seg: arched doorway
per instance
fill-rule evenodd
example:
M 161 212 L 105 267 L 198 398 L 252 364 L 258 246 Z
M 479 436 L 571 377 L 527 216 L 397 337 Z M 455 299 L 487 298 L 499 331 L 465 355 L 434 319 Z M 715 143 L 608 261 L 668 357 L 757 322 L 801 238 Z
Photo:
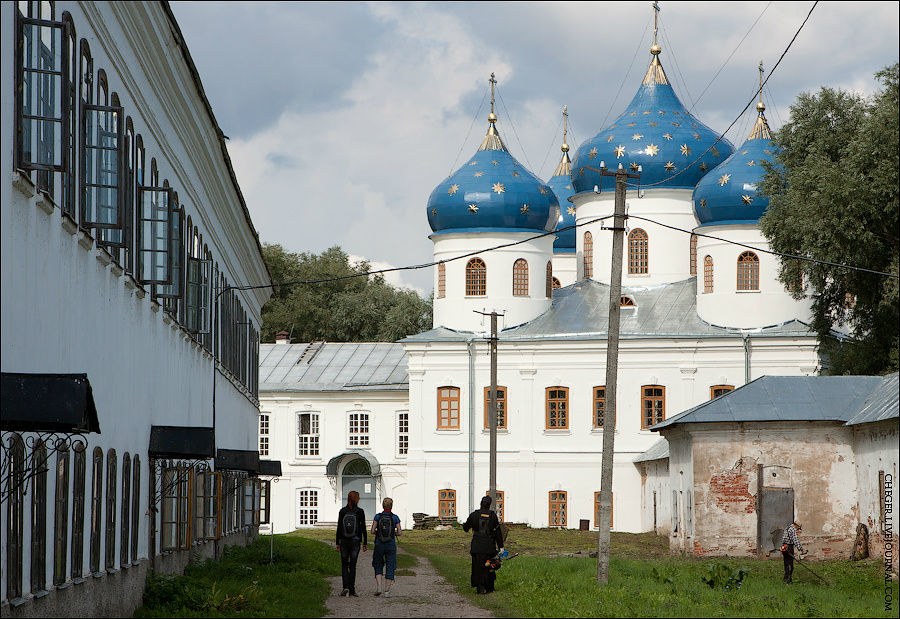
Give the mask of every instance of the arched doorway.
M 358 492 L 360 496 L 359 506 L 364 510 L 367 519 L 371 520 L 376 513 L 376 485 L 371 466 L 368 460 L 360 456 L 346 461 L 341 472 L 341 495 L 345 500 L 348 493 L 354 490 Z

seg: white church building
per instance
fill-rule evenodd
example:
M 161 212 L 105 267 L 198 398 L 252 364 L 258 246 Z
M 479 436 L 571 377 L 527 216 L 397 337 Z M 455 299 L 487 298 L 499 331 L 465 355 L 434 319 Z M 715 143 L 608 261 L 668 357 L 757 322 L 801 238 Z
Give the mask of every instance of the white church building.
M 488 490 L 487 388 L 489 384 L 488 321 L 480 312 L 500 311 L 498 479 L 503 520 L 539 527 L 597 527 L 602 436 L 615 423 L 612 529 L 631 532 L 658 530 L 670 520 L 671 503 L 647 487 L 643 454 L 659 440 L 651 426 L 764 375 L 803 376 L 819 374 L 822 365 L 807 300 L 795 300 L 777 279 L 778 265 L 757 225 L 768 204 L 756 191 L 762 161 L 771 155 L 771 137 L 760 100 L 756 125 L 738 150 L 689 112 L 676 95 L 661 65 L 659 45 L 653 44 L 648 71 L 630 103 L 613 122 L 578 147 L 572 159 L 564 137 L 561 160 L 549 183 L 537 178 L 514 158 L 499 135 L 493 105 L 483 143 L 469 160 L 432 191 L 426 213 L 434 246 L 434 328 L 390 344 L 291 344 L 284 335 L 277 344 L 262 344 L 260 377 L 261 437 L 271 457 L 284 462 L 284 476 L 273 488 L 272 521 L 276 532 L 333 521 L 349 489 L 360 489 L 367 515 L 388 495 L 407 527 L 417 512 L 462 520 Z M 639 182 L 627 190 L 628 225 L 623 281 L 617 420 L 605 417 L 605 376 L 611 244 L 603 218 L 613 214 L 612 182 L 599 174 L 600 163 L 641 173 Z

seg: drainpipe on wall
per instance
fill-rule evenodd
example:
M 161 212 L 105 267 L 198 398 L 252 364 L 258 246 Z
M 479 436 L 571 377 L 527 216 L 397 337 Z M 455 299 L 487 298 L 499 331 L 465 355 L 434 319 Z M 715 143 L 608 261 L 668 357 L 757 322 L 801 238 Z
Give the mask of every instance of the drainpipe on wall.
M 475 440 L 475 346 L 474 337 L 467 339 L 468 367 L 469 418 L 468 421 L 469 430 L 468 445 L 468 485 L 469 513 L 474 512 L 474 504 L 475 498 L 474 491 L 475 461 L 474 463 Z
M 750 358 L 751 348 L 750 335 L 746 333 L 742 334 L 744 353 L 745 385 L 751 381 L 751 371 Z

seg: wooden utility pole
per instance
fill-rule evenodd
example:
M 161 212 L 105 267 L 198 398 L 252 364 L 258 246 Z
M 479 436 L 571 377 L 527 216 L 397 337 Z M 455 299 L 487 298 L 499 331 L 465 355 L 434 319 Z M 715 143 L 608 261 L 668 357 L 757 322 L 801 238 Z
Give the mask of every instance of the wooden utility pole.
M 497 429 L 498 425 L 497 414 L 497 365 L 498 343 L 498 326 L 497 317 L 503 315 L 496 312 L 485 313 L 481 312 L 475 312 L 491 318 L 491 335 L 489 340 L 490 360 L 490 380 L 488 410 L 489 436 L 489 486 L 488 493 L 492 500 L 491 508 L 496 512 L 497 500 Z
M 613 172 L 607 170 L 602 161 L 600 169 L 587 168 L 599 173 L 603 176 L 615 177 L 615 195 L 613 225 L 613 238 L 609 301 L 609 322 L 607 346 L 606 376 L 601 469 L 597 580 L 601 584 L 607 584 L 609 580 L 610 536 L 612 509 L 612 486 L 613 474 L 619 337 L 622 269 L 625 222 L 625 203 L 627 178 L 639 179 L 640 175 L 627 173 L 620 162 L 617 170 Z

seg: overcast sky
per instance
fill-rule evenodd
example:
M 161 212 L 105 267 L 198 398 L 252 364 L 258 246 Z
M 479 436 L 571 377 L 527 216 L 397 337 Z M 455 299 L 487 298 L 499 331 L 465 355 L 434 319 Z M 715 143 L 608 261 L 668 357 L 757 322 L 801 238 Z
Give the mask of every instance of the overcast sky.
M 425 207 L 432 188 L 474 153 L 486 129 L 488 77 L 494 71 L 499 81 L 501 134 L 513 155 L 546 181 L 559 159 L 562 105 L 569 107 L 572 151 L 617 116 L 633 96 L 647 67 L 652 34 L 650 2 L 369 4 L 246 2 L 172 2 L 173 7 L 228 145 L 251 215 L 263 242 L 279 243 L 291 251 L 319 252 L 335 244 L 380 266 L 420 263 L 433 258 Z M 813 2 L 691 3 L 661 2 L 662 63 L 681 101 L 715 131 L 723 132 L 755 92 L 760 59 L 771 70 Z M 898 60 L 898 3 L 821 2 L 770 81 L 765 98 L 770 125 L 781 126 L 796 95 L 824 85 L 872 93 L 875 71 Z M 433 285 L 430 268 L 392 280 L 413 286 L 427 297 Z M 725 136 L 737 145 L 745 139 L 753 120 L 750 112 Z

